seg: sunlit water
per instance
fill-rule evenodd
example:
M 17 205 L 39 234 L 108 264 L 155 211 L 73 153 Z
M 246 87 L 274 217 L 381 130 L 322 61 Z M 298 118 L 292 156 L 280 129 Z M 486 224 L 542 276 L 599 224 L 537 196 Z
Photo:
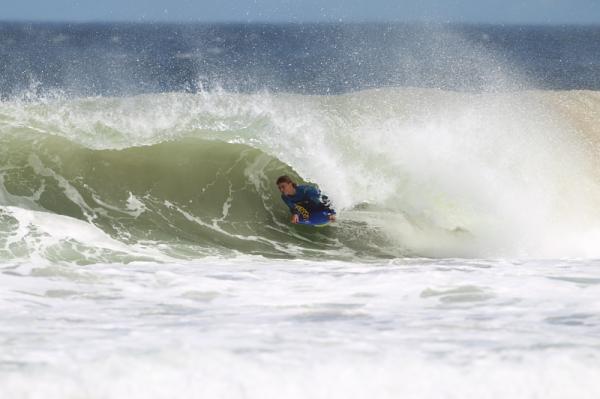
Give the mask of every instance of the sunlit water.
M 597 28 L 396 26 L 377 25 L 267 26 L 59 25 L 0 24 L 0 113 L 0 398 L 86 399 L 135 398 L 600 398 L 600 187 L 600 96 Z M 320 186 L 337 207 L 338 222 L 319 229 L 293 226 L 273 181 L 282 174 Z
M 596 398 L 600 393 L 600 346 L 599 263 L 590 261 L 512 261 L 404 259 L 374 263 L 321 262 L 294 260 L 283 262 L 247 257 L 228 259 L 213 258 L 177 263 L 94 264 L 89 266 L 20 264 L 2 266 L 1 323 L 0 388 L 4 397 L 85 398 L 128 397 L 153 398 L 188 397 L 416 397 L 421 398 L 458 397 L 493 397 Z

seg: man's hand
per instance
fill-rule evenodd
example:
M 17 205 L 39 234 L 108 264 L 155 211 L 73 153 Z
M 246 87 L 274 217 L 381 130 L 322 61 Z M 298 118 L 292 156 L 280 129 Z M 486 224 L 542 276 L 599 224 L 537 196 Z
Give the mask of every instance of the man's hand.
M 291 218 L 291 223 L 293 224 L 297 224 L 299 221 L 299 216 L 297 214 L 293 214 Z

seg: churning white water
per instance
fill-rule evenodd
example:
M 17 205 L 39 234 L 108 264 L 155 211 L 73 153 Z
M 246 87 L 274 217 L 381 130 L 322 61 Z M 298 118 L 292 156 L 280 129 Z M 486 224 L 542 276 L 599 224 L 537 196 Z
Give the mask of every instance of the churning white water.
M 306 398 L 345 397 L 472 398 L 570 398 L 596 398 L 600 393 L 599 371 L 600 295 L 599 263 L 594 261 L 513 261 L 400 259 L 373 263 L 324 262 L 300 260 L 281 261 L 244 256 L 171 263 L 141 262 L 78 266 L 65 264 L 4 264 L 0 278 L 2 287 L 0 324 L 3 338 L 0 359 L 0 390 L 4 398 L 96 398 L 119 397 L 152 398 L 195 397 Z
M 336 96 L 210 93 L 27 102 L 9 101 L 0 105 L 0 398 L 365 398 L 596 398 L 600 396 L 600 265 L 598 261 L 600 229 L 598 164 L 600 100 L 596 92 L 455 93 L 419 89 L 382 89 Z M 337 224 L 316 231 L 288 226 L 288 214 L 272 182 L 283 172 L 320 185 L 340 210 Z

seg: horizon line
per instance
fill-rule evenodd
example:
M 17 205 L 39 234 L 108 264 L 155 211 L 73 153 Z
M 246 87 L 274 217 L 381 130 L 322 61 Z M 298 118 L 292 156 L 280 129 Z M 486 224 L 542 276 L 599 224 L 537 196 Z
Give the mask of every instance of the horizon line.
M 362 21 L 356 20 L 321 20 L 317 21 L 259 20 L 246 21 L 242 20 L 184 21 L 176 21 L 154 20 L 147 19 L 139 20 L 116 20 L 112 21 L 99 19 L 79 20 L 57 20 L 51 19 L 47 20 L 9 19 L 0 19 L 0 24 L 63 24 L 84 25 L 103 24 L 107 25 L 111 24 L 118 25 L 192 25 L 271 25 L 275 26 L 290 25 L 294 26 L 305 25 L 433 25 L 487 26 L 518 27 L 596 27 L 600 27 L 600 22 L 522 22 L 508 22 L 444 21 L 422 20 L 391 21 L 385 20 L 366 20 Z

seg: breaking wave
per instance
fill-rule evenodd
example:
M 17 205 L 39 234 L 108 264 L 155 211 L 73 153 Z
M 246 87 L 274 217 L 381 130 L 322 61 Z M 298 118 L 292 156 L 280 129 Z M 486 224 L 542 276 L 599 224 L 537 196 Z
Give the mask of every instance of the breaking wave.
M 105 98 L 13 100 L 0 103 L 0 258 L 13 259 L 28 257 L 84 263 L 106 260 L 185 258 L 243 253 L 274 257 L 321 257 L 341 259 L 411 256 L 521 257 L 598 256 L 600 182 L 598 178 L 600 141 L 600 93 L 592 92 L 457 93 L 430 89 L 381 89 L 334 96 L 314 96 L 270 93 L 238 94 L 219 91 L 195 94 L 155 94 L 124 98 Z M 340 215 L 338 223 L 321 229 L 289 225 L 287 211 L 273 182 L 282 173 L 318 185 L 332 199 Z

